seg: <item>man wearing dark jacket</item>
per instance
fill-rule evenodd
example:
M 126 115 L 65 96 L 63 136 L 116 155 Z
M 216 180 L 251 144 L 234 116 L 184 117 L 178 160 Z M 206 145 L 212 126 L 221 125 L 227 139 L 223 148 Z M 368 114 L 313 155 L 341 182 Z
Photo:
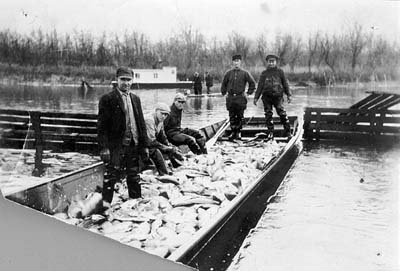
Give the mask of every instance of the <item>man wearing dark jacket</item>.
M 202 81 L 201 77 L 200 77 L 198 72 L 195 72 L 194 75 L 193 80 L 193 84 L 194 94 L 197 95 L 201 95 L 202 93 Z
M 291 93 L 286 79 L 283 70 L 277 67 L 278 56 L 272 54 L 266 56 L 267 65 L 267 69 L 262 72 L 257 88 L 253 102 L 255 106 L 261 95 L 264 106 L 264 109 L 266 122 L 269 132 L 268 137 L 271 138 L 273 137 L 274 124 L 272 119 L 273 115 L 273 111 L 272 110 L 274 106 L 284 128 L 284 136 L 291 137 L 290 126 L 286 112 L 283 106 L 283 94 L 287 94 L 288 103 L 292 102 L 291 101 Z
M 181 128 L 181 123 L 183 107 L 186 102 L 186 99 L 184 95 L 179 92 L 175 97 L 173 103 L 170 108 L 171 113 L 164 121 L 164 127 L 168 140 L 173 144 L 177 146 L 182 145 L 187 145 L 191 151 L 195 154 L 206 154 L 207 152 L 205 145 L 205 138 L 196 130 L 188 128 Z
M 240 139 L 240 132 L 242 127 L 244 116 L 244 112 L 247 106 L 247 95 L 251 95 L 255 89 L 255 82 L 253 78 L 248 71 L 244 70 L 240 68 L 241 62 L 241 55 L 234 55 L 232 58 L 233 68 L 227 71 L 224 76 L 221 87 L 221 92 L 223 96 L 227 94 L 226 101 L 226 107 L 229 112 L 230 125 L 232 132 L 229 138 L 231 140 Z M 246 95 L 245 89 L 247 83 L 248 85 L 248 90 Z
M 114 186 L 117 181 L 120 181 L 124 170 L 127 177 L 128 194 L 130 198 L 137 198 L 141 197 L 141 192 L 139 172 L 139 159 L 148 160 L 148 139 L 141 104 L 139 97 L 129 91 L 130 89 L 133 76 L 133 72 L 130 68 L 120 67 L 116 71 L 117 86 L 113 87 L 112 91 L 102 96 L 99 101 L 98 122 L 98 139 L 101 149 L 100 156 L 105 163 L 106 172 L 104 178 L 102 195 L 103 199 L 106 203 L 111 203 L 113 196 Z

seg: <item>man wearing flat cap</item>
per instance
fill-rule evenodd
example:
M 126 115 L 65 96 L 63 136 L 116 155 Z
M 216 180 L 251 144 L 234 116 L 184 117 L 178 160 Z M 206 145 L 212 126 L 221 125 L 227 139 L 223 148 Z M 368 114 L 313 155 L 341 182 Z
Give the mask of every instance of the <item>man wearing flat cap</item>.
M 175 97 L 173 103 L 170 108 L 171 112 L 169 116 L 165 119 L 164 124 L 165 131 L 168 139 L 171 143 L 177 146 L 183 145 L 187 145 L 193 153 L 198 155 L 203 154 L 207 154 L 207 150 L 205 146 L 206 139 L 200 134 L 198 130 L 193 129 L 189 128 L 181 128 L 181 122 L 183 109 L 186 102 L 186 98 L 183 94 L 179 93 Z
M 286 112 L 283 106 L 284 99 L 282 98 L 285 93 L 289 104 L 291 101 L 291 93 L 283 70 L 277 67 L 277 62 L 280 58 L 273 54 L 266 55 L 267 69 L 262 72 L 257 88 L 253 102 L 255 106 L 261 95 L 264 106 L 266 124 L 269 130 L 268 137 L 272 138 L 274 134 L 273 113 L 273 106 L 280 118 L 282 124 L 284 128 L 284 136 L 291 137 L 290 126 Z
M 149 140 L 149 151 L 150 157 L 153 161 L 157 169 L 160 176 L 169 174 L 170 172 L 162 154 L 166 154 L 174 167 L 182 165 L 183 157 L 178 148 L 170 144 L 167 139 L 164 129 L 163 121 L 168 117 L 170 113 L 170 109 L 168 105 L 164 103 L 160 103 L 155 106 L 155 111 L 149 115 L 145 116 L 146 127 Z
M 255 81 L 249 72 L 241 68 L 241 55 L 237 54 L 232 56 L 233 68 L 227 71 L 224 76 L 221 86 L 221 91 L 222 95 L 226 95 L 226 107 L 229 112 L 230 125 L 232 133 L 229 138 L 231 140 L 240 139 L 240 134 L 243 122 L 244 116 L 244 112 L 247 106 L 247 95 L 251 95 L 255 89 Z M 246 84 L 248 84 L 248 88 L 247 93 L 245 92 Z
M 107 203 L 111 203 L 113 196 L 115 182 L 120 182 L 125 170 L 129 197 L 132 198 L 137 198 L 141 197 L 141 192 L 139 172 L 139 159 L 148 160 L 148 140 L 145 123 L 142 110 L 140 98 L 134 94 L 130 92 L 133 76 L 133 71 L 125 67 L 121 67 L 117 69 L 116 76 L 117 84 L 113 87 L 112 91 L 102 96 L 99 102 L 98 121 L 97 125 L 98 131 L 98 139 L 101 149 L 100 156 L 105 163 L 105 173 L 102 192 L 103 200 Z

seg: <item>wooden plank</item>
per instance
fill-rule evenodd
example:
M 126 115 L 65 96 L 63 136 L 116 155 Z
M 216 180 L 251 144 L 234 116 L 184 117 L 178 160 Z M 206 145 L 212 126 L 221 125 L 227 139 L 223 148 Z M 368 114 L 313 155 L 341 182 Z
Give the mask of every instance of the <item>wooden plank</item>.
M 385 100 L 392 96 L 392 95 L 387 94 L 384 94 L 380 95 L 374 99 L 357 108 L 360 109 L 366 109 L 371 110 L 379 104 L 383 102 Z
M 25 123 L 29 122 L 30 118 L 29 116 L 24 116 L 6 115 L 0 115 L 0 121 L 5 122 L 12 122 L 21 123 Z
M 20 115 L 29 116 L 29 111 L 23 110 L 4 109 L 0 109 L 0 114 L 11 115 Z
M 399 103 L 400 103 L 400 97 L 398 96 L 394 96 L 394 97 L 387 101 L 385 101 L 385 104 L 379 105 L 377 108 L 377 110 L 383 110 L 395 105 Z
M 340 131 L 357 132 L 372 133 L 370 132 L 379 133 L 400 133 L 400 127 L 398 126 L 383 126 L 379 128 L 381 129 L 371 129 L 370 125 L 366 123 L 366 125 L 340 125 L 332 123 L 320 123 L 319 127 L 320 131 Z M 318 125 L 314 124 L 310 124 L 309 129 L 310 131 L 317 130 Z
M 62 119 L 55 119 L 41 118 L 42 127 L 44 125 L 52 125 L 69 126 L 73 126 L 82 127 L 80 126 L 87 127 L 97 127 L 97 122 L 95 121 L 80 120 Z
M 373 93 L 356 103 L 349 107 L 352 108 L 357 109 L 369 102 L 380 96 L 380 94 L 377 94 Z
M 85 134 L 96 134 L 97 136 L 97 128 L 95 127 L 79 127 L 55 126 L 42 126 L 43 131 L 55 133 L 61 133 L 68 134 L 72 133 Z
M 65 140 L 84 141 L 97 141 L 97 135 L 93 135 L 77 134 L 53 134 L 43 133 L 42 136 L 44 140 Z
M 339 113 L 349 113 L 362 114 L 376 112 L 374 113 L 379 113 L 379 111 L 377 110 L 373 110 L 359 109 L 339 108 L 322 108 L 312 107 L 308 107 L 305 109 L 311 111 L 311 113 L 323 112 L 324 114 Z M 384 110 L 386 113 L 391 114 L 400 114 L 400 110 Z
M 65 118 L 78 119 L 97 120 L 97 114 L 93 114 L 75 113 L 70 113 L 52 112 L 41 112 L 42 117 L 49 118 Z

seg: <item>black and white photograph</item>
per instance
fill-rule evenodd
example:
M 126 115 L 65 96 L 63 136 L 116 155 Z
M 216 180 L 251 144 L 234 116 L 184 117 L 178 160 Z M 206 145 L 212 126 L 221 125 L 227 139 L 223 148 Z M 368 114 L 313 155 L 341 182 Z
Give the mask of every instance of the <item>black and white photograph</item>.
M 400 0 L 86 0 L 0 0 L 0 270 L 59 271 L 101 270 L 136 271 L 289 271 L 400 271 Z

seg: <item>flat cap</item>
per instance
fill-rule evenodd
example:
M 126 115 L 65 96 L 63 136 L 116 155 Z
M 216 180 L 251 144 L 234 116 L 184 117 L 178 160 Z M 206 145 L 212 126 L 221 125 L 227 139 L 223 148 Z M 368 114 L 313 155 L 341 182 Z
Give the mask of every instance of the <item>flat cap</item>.
M 270 55 L 267 55 L 265 59 L 268 61 L 268 59 L 272 58 L 276 58 L 274 59 L 279 60 L 279 57 L 277 55 L 273 54 L 268 54 Z
M 116 76 L 117 78 L 123 76 L 129 77 L 133 77 L 133 70 L 129 68 L 125 67 L 120 67 L 117 69 Z
M 186 101 L 186 98 L 184 94 L 180 93 L 179 93 L 175 96 L 174 101 Z
M 240 54 L 236 54 L 232 56 L 232 61 L 236 60 L 239 59 L 237 60 L 242 60 L 242 56 Z
M 157 111 L 161 111 L 163 113 L 168 113 L 169 115 L 170 111 L 170 107 L 167 104 L 163 103 L 158 103 L 156 106 L 155 110 Z

